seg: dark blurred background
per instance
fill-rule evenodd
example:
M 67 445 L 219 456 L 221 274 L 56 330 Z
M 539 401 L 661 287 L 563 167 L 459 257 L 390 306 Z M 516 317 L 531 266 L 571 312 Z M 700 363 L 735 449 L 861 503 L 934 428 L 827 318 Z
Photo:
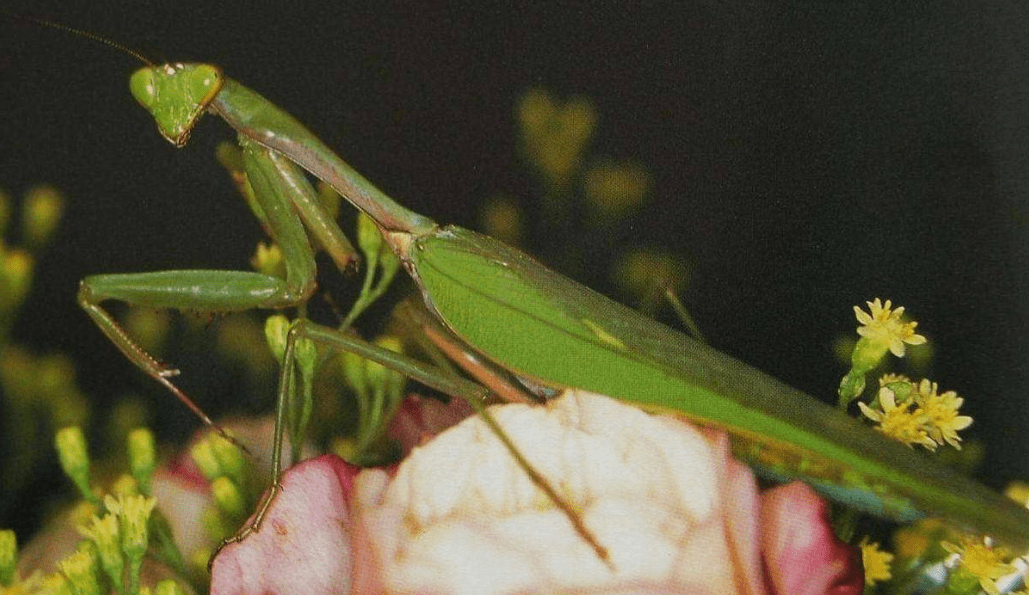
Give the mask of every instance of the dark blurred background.
M 8 9 L 108 36 L 159 60 L 214 62 L 300 119 L 367 177 L 411 209 L 446 222 L 475 226 L 480 202 L 494 193 L 528 194 L 518 158 L 513 105 L 528 88 L 543 87 L 561 97 L 583 95 L 595 102 L 600 118 L 592 150 L 614 158 L 639 160 L 653 173 L 652 198 L 631 229 L 641 243 L 663 245 L 690 261 L 689 278 L 682 297 L 714 346 L 830 402 L 844 370 L 832 359 L 832 341 L 856 327 L 851 307 L 878 296 L 904 304 L 936 348 L 931 378 L 966 398 L 965 410 L 977 419 L 968 436 L 987 443 L 983 480 L 997 487 L 1016 477 L 1028 478 L 1029 301 L 1029 8 L 1020 2 L 966 3 L 682 2 L 673 9 L 619 4 L 540 3 L 532 6 L 467 2 L 432 8 L 376 3 L 293 3 L 277 9 L 240 2 L 126 3 L 118 10 L 36 1 Z M 158 393 L 110 346 L 73 302 L 78 279 L 88 274 L 198 267 L 244 268 L 260 232 L 211 156 L 216 142 L 233 138 L 227 127 L 210 117 L 183 151 L 169 146 L 127 92 L 128 74 L 138 66 L 130 57 L 66 34 L 6 19 L 0 37 L 1 186 L 16 194 L 43 180 L 64 190 L 69 206 L 58 237 L 38 269 L 34 289 L 13 336 L 35 350 L 61 349 L 75 356 L 81 386 L 100 404 L 114 386 Z M 0 525 L 12 525 L 16 510 L 6 510 Z

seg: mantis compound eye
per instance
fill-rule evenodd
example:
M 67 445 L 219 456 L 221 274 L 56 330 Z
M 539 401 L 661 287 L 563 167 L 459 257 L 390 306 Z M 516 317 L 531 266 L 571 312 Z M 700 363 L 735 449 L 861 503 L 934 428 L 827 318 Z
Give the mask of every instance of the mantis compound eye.
M 163 136 L 178 147 L 185 145 L 196 122 L 221 88 L 224 78 L 221 70 L 217 67 L 205 64 L 180 64 L 176 63 L 142 68 L 136 71 L 130 79 L 130 90 L 138 102 L 152 114 Z

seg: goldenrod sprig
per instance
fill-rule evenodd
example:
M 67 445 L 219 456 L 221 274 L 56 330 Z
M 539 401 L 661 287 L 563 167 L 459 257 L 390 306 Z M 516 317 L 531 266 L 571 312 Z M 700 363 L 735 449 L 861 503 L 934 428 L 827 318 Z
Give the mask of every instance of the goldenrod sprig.
M 863 392 L 865 385 L 865 375 L 879 364 L 888 351 L 898 357 L 904 357 L 906 345 L 918 345 L 926 343 L 926 338 L 916 333 L 917 321 L 903 321 L 904 307 L 893 308 L 890 300 L 883 302 L 878 298 L 871 302 L 867 302 L 869 313 L 862 310 L 857 306 L 853 307 L 860 326 L 856 329 L 860 337 L 851 355 L 851 368 L 841 382 L 839 389 L 839 402 L 841 407 L 845 407 Z

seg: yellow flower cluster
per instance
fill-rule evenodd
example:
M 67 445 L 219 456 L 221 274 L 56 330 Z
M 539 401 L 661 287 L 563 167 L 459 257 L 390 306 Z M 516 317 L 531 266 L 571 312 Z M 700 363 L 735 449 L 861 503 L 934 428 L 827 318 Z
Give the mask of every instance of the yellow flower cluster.
M 564 103 L 542 90 L 532 90 L 523 97 L 517 111 L 525 150 L 530 160 L 553 186 L 560 188 L 566 187 L 580 162 L 583 150 L 591 137 L 595 128 L 597 117 L 595 109 L 589 101 L 583 98 L 573 98 Z
M 859 543 L 862 556 L 862 563 L 864 570 L 866 586 L 871 586 L 878 582 L 887 581 L 892 578 L 890 567 L 895 554 L 881 550 L 879 543 L 873 542 L 869 543 L 867 536 Z
M 953 390 L 938 395 L 938 384 L 925 379 L 916 384 L 903 376 L 887 375 L 881 378 L 876 407 L 869 406 L 862 402 L 857 403 L 865 416 L 879 424 L 877 429 L 892 438 L 909 446 L 919 444 L 932 451 L 946 443 L 960 450 L 960 439 L 957 432 L 966 428 L 972 423 L 972 417 L 957 414 L 963 400 Z
M 990 595 L 999 595 L 1000 592 L 995 580 L 1017 571 L 1016 567 L 1008 562 L 1011 558 L 1010 554 L 1004 547 L 994 547 L 971 537 L 963 537 L 958 544 L 944 541 L 940 544 L 947 552 L 961 556 L 960 566 L 956 572 L 960 574 L 970 575 L 977 579 L 982 590 Z
M 859 335 L 888 348 L 891 353 L 898 357 L 902 357 L 905 352 L 905 344 L 916 345 L 924 344 L 927 338 L 914 332 L 918 322 L 903 322 L 901 318 L 905 308 L 901 306 L 891 310 L 891 300 L 886 300 L 884 305 L 878 297 L 872 302 L 866 302 L 869 308 L 870 313 L 866 313 L 857 306 L 853 306 L 858 322 L 862 325 L 856 330 Z

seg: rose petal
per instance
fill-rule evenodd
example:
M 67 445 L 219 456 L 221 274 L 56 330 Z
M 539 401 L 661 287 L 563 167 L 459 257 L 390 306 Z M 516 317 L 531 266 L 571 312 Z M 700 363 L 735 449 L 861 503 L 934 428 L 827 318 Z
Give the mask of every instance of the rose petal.
M 464 400 L 455 398 L 446 404 L 434 399 L 426 398 L 413 394 L 407 396 L 394 417 L 390 420 L 387 431 L 388 435 L 399 443 L 402 452 L 406 455 L 413 448 L 422 444 L 441 432 L 473 414 L 474 410 Z
M 763 550 L 768 571 L 776 593 L 795 595 L 857 595 L 863 591 L 863 572 L 858 551 L 837 539 L 830 528 L 825 503 L 808 485 L 798 482 L 768 490 L 762 496 L 762 534 Z
M 212 594 L 317 593 L 349 593 L 351 588 L 350 572 L 352 567 L 349 518 L 346 501 L 357 468 L 332 455 L 326 455 L 304 462 L 292 468 L 284 475 L 282 490 L 275 499 L 258 532 L 253 533 L 241 542 L 229 545 L 218 555 L 213 564 L 211 590 Z
M 382 475 L 360 475 L 353 508 L 358 550 L 367 546 L 369 569 L 379 577 L 362 584 L 394 593 L 498 593 L 549 590 L 616 593 L 651 592 L 736 593 L 739 578 L 724 521 L 720 467 L 728 464 L 726 447 L 716 448 L 695 429 L 678 421 L 650 415 L 611 399 L 572 390 L 543 408 L 511 405 L 490 409 L 526 458 L 580 511 L 581 519 L 610 554 L 611 566 L 604 563 L 560 511 L 530 480 L 490 429 L 477 417 L 465 421 L 411 452 L 391 482 Z M 746 514 L 756 517 L 752 483 L 741 481 L 732 489 L 751 505 Z M 744 546 L 756 550 L 756 539 Z M 755 552 L 739 557 L 754 560 Z

